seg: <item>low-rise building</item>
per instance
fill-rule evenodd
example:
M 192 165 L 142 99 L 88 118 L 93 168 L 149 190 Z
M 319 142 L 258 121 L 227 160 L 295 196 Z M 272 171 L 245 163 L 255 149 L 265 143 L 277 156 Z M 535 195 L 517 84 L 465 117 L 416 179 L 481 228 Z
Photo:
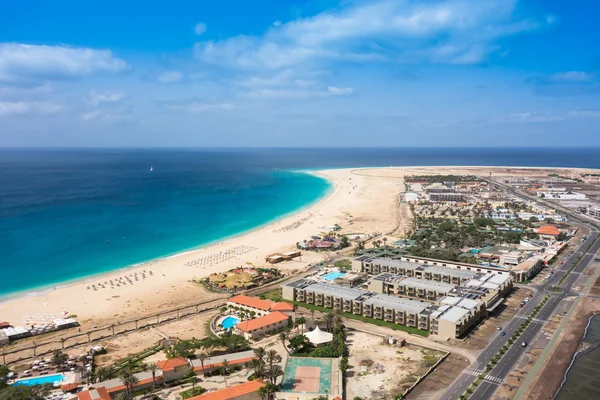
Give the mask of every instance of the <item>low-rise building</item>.
M 252 350 L 240 352 L 220 355 L 205 358 L 203 363 L 198 359 L 191 360 L 191 362 L 194 372 L 198 375 L 213 371 L 222 368 L 222 364 L 225 359 L 228 363 L 229 367 L 243 366 L 248 362 L 256 358 L 256 356 Z
M 192 367 L 185 358 L 181 357 L 160 361 L 156 363 L 157 367 L 161 371 L 162 377 L 164 382 L 169 382 L 180 379 L 184 377 L 188 374 Z
M 429 280 L 416 278 L 390 273 L 380 273 L 372 278 L 367 285 L 367 289 L 374 292 L 385 294 L 390 294 L 405 297 L 414 298 L 431 301 L 435 301 L 445 296 L 457 286 L 453 284 Z
M 99 387 L 97 388 L 93 388 L 79 392 L 77 395 L 78 400 L 113 400 L 105 387 Z
M 197 396 L 192 397 L 188 400 L 261 400 L 262 398 L 259 393 L 260 388 L 265 385 L 264 381 L 260 380 L 251 381 L 217 390 Z
M 269 314 L 253 319 L 241 322 L 236 325 L 234 329 L 237 333 L 242 334 L 247 340 L 258 340 L 268 335 L 286 328 L 289 324 L 290 320 L 290 316 L 278 311 L 276 311 Z
M 282 285 L 282 296 L 287 300 L 302 302 L 357 315 L 424 330 L 442 340 L 458 337 L 468 330 L 479 316 L 476 307 L 470 310 L 464 309 L 460 307 L 434 304 L 430 302 L 405 298 L 359 289 L 343 287 L 322 283 L 309 279 L 300 279 Z M 438 319 L 442 319 L 442 322 L 433 322 Z
M 283 302 L 283 303 L 274 302 L 269 300 L 264 300 L 257 298 L 244 295 L 238 295 L 228 299 L 227 304 L 228 306 L 233 307 L 240 308 L 247 311 L 252 312 L 259 316 L 266 315 L 273 311 L 278 311 L 288 313 L 294 312 L 294 306 L 288 303 Z
M 541 271 L 544 265 L 543 259 L 537 257 L 533 257 L 523 261 L 514 267 L 513 267 L 511 271 L 513 275 L 516 282 L 522 282 L 530 279 L 534 276 Z
M 460 193 L 452 192 L 439 192 L 435 193 L 431 193 L 427 195 L 430 202 L 462 202 L 465 198 L 464 194 Z
M 589 207 L 587 210 L 587 214 L 595 218 L 600 218 L 600 207 Z

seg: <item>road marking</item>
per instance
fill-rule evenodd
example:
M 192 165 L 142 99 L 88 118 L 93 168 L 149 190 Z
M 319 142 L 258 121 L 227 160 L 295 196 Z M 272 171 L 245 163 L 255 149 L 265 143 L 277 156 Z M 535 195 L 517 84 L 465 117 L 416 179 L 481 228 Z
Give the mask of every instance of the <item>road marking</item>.
M 480 375 L 483 371 L 480 371 L 472 369 L 467 369 L 462 373 L 468 374 L 466 375 L 476 376 L 476 377 Z
M 495 377 L 491 375 L 486 375 L 485 380 L 487 380 L 494 383 L 501 384 L 503 383 L 503 380 L 499 378 Z

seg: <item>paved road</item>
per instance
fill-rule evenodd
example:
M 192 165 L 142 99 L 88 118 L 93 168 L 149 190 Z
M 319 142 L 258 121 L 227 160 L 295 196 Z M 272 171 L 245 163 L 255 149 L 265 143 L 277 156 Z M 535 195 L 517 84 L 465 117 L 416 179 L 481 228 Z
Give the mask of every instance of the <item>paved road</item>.
M 484 371 L 486 365 L 506 343 L 513 332 L 543 299 L 549 293 L 545 290 L 557 284 L 560 279 L 582 253 L 598 236 L 599 232 L 594 229 L 590 234 L 588 238 L 564 263 L 559 270 L 546 281 L 532 297 L 531 299 L 503 329 L 508 333 L 504 337 L 497 335 L 480 354 L 474 364 L 460 375 L 447 390 L 445 399 L 458 399 L 475 380 L 478 375 Z M 511 348 L 505 354 L 493 370 L 486 374 L 486 378 L 475 390 L 470 399 L 489 399 L 513 368 L 515 364 L 527 348 L 520 346 L 522 342 L 530 343 L 548 318 L 552 315 L 557 305 L 566 297 L 574 294 L 568 289 L 558 294 L 551 294 L 552 296 L 540 311 L 534 320 L 526 329 Z M 565 281 L 562 286 L 566 288 L 570 288 L 580 274 L 594 259 L 594 254 L 600 250 L 600 239 L 583 257 L 581 261 Z

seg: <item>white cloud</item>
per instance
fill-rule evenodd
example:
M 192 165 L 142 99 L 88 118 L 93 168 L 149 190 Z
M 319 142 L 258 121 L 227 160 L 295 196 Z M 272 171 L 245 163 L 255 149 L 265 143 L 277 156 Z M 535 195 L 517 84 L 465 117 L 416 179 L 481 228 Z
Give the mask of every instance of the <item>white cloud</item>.
M 194 113 L 200 113 L 210 111 L 225 111 L 232 110 L 236 107 L 234 105 L 227 103 L 210 102 L 197 99 L 193 99 L 189 101 L 171 102 L 162 102 L 158 104 L 159 108 L 163 110 L 170 111 L 174 111 Z
M 96 106 L 100 105 L 104 103 L 119 103 L 127 97 L 127 94 L 123 92 L 115 92 L 105 93 L 91 92 L 89 96 L 89 101 L 92 105 Z
M 353 93 L 354 91 L 354 89 L 349 87 L 345 88 L 342 88 L 330 86 L 327 91 L 333 95 L 348 95 Z
M 50 115 L 58 113 L 65 108 L 61 105 L 56 103 L 48 102 L 26 101 L 18 101 L 14 102 L 4 101 L 0 101 L 0 117 L 4 116 L 21 115 L 29 115 L 33 114 L 44 115 Z
M 205 33 L 207 29 L 206 24 L 204 23 L 197 23 L 194 28 L 194 30 L 197 35 L 201 35 Z
M 521 113 L 514 113 L 509 116 L 509 120 L 513 122 L 551 122 L 563 120 L 564 116 L 559 114 L 555 114 L 534 112 L 523 112 Z
M 0 81 L 15 83 L 38 83 L 48 80 L 73 79 L 99 72 L 118 73 L 130 68 L 125 61 L 114 56 L 110 50 L 98 50 L 87 48 L 77 48 L 61 46 L 32 45 L 13 43 L 0 43 Z
M 553 22 L 545 18 L 537 19 L 517 19 L 514 15 L 516 0 L 486 1 L 451 0 L 428 2 L 414 2 L 382 0 L 375 3 L 353 3 L 345 8 L 290 22 L 269 29 L 261 36 L 239 36 L 217 41 L 198 42 L 195 46 L 196 57 L 203 62 L 243 69 L 262 68 L 272 69 L 287 68 L 300 64 L 317 62 L 325 60 L 359 62 L 371 61 L 451 63 L 458 64 L 470 64 L 482 62 L 491 53 L 498 50 L 497 39 L 522 32 L 536 30 Z
M 133 118 L 132 114 L 127 112 L 111 111 L 97 110 L 93 110 L 82 115 L 82 119 L 85 121 L 95 120 L 109 122 L 118 122 L 129 121 Z
M 578 71 L 569 71 L 567 72 L 559 73 L 552 75 L 551 80 L 557 82 L 589 82 L 595 79 L 594 75 L 586 72 Z
M 329 87 L 326 89 L 308 89 L 300 87 L 301 88 L 285 88 L 281 89 L 271 88 L 265 88 L 252 90 L 247 92 L 243 92 L 239 94 L 241 97 L 253 99 L 270 100 L 281 100 L 285 99 L 298 100 L 316 98 L 322 98 L 334 96 L 339 96 L 352 94 L 354 92 L 353 88 L 347 88 Z
M 273 22 L 273 26 L 276 27 L 278 27 L 282 25 L 282 22 L 278 20 L 277 20 Z
M 183 75 L 181 72 L 177 71 L 167 71 L 160 74 L 159 74 L 157 78 L 158 82 L 167 84 L 170 83 L 175 83 L 180 81 L 183 79 Z
M 574 110 L 569 112 L 568 115 L 569 117 L 580 118 L 600 118 L 600 109 L 583 109 L 579 110 Z

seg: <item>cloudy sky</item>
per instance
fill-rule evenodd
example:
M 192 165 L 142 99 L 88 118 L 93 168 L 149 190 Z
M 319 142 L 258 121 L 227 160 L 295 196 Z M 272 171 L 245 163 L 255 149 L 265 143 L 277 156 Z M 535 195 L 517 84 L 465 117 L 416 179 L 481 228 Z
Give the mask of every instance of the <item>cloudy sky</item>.
M 238 0 L 149 2 L 65 0 L 54 2 L 40 1 L 4 2 L 0 16 L 0 146 L 102 146 L 544 146 L 600 146 L 600 4 L 595 0 L 446 0 L 356 0 L 263 0 L 256 2 Z

